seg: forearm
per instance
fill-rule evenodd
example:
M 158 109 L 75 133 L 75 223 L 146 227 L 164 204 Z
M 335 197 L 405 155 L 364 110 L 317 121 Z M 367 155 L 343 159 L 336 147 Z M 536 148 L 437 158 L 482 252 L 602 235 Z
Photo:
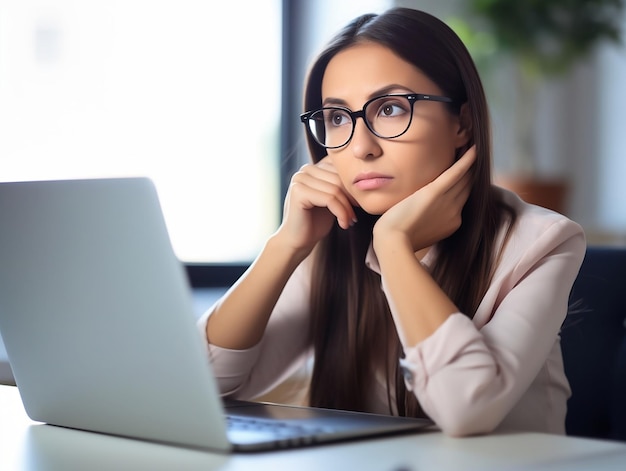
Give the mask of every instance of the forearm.
M 210 343 L 225 348 L 240 350 L 249 348 L 257 344 L 262 337 L 273 309 L 285 285 L 299 263 L 304 259 L 306 254 L 288 250 L 277 237 L 273 236 L 268 241 L 256 260 L 242 276 L 229 290 L 220 301 L 207 322 L 206 335 Z
M 413 346 L 430 336 L 452 313 L 459 312 L 457 308 L 418 260 L 408 239 L 398 235 L 392 239 L 388 236 L 383 244 L 375 244 L 375 250 L 381 269 L 384 288 L 390 305 L 402 344 L 406 346 Z

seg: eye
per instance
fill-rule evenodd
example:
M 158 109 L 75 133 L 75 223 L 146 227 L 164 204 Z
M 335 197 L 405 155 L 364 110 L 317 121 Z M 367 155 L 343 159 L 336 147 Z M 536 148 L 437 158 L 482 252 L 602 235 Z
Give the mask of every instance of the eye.
M 401 116 L 408 112 L 408 108 L 407 104 L 401 101 L 395 100 L 389 100 L 384 102 L 379 106 L 377 114 L 378 117 L 394 117 Z
M 339 109 L 327 109 L 325 115 L 325 121 L 327 126 L 336 127 L 351 124 L 351 119 L 349 115 L 345 110 Z

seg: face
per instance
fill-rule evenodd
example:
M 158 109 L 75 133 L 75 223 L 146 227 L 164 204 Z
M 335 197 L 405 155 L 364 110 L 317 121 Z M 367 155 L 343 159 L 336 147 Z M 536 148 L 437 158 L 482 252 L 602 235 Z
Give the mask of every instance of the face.
M 328 154 L 346 190 L 361 207 L 370 214 L 381 214 L 437 177 L 454 162 L 455 150 L 467 142 L 467 134 L 461 126 L 459 118 L 448 111 L 444 103 L 436 102 L 416 101 L 412 121 L 406 133 L 397 138 L 389 139 L 379 138 L 370 132 L 361 118 L 357 118 L 353 137 L 347 145 L 338 149 L 329 149 Z M 373 43 L 365 43 L 356 45 L 344 50 L 333 57 L 326 68 L 322 83 L 322 94 L 323 106 L 342 106 L 354 111 L 361 109 L 366 101 L 381 95 L 414 93 L 442 95 L 442 91 L 416 67 L 402 59 L 386 47 Z

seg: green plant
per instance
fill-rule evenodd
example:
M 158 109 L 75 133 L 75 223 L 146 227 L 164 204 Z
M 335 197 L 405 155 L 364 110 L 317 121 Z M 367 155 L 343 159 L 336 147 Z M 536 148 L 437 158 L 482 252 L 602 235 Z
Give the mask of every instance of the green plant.
M 621 41 L 621 26 L 624 0 L 467 0 L 466 5 L 470 21 L 453 18 L 448 23 L 457 31 L 479 63 L 483 63 L 498 53 L 506 53 L 514 55 L 519 61 L 524 73 L 532 75 L 555 75 L 566 72 L 576 62 L 590 53 L 597 44 L 606 41 L 616 43 Z
M 501 70 L 513 64 L 512 73 L 509 77 L 512 89 L 507 82 L 507 92 L 513 96 L 513 110 L 515 117 L 515 141 L 509 166 L 513 174 L 538 176 L 539 160 L 536 150 L 535 134 L 538 93 L 542 80 L 564 75 L 578 62 L 586 57 L 602 42 L 620 44 L 625 0 L 464 0 L 465 11 L 462 17 L 449 18 L 447 22 L 456 31 L 468 48 L 492 94 L 502 81 L 491 81 L 495 77 L 500 77 Z

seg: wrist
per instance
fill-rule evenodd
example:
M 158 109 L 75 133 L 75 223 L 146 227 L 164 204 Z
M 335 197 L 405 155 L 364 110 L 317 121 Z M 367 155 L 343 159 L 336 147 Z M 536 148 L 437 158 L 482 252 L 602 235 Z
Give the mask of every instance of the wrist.
M 374 230 L 372 245 L 378 259 L 399 254 L 405 255 L 414 253 L 414 251 L 410 240 L 407 235 L 401 232 L 389 232 L 381 233 Z
M 278 232 L 271 235 L 267 240 L 265 244 L 264 251 L 270 253 L 277 262 L 281 261 L 295 267 L 305 259 L 309 255 L 312 250 L 312 248 L 295 247 L 282 237 L 281 234 Z

